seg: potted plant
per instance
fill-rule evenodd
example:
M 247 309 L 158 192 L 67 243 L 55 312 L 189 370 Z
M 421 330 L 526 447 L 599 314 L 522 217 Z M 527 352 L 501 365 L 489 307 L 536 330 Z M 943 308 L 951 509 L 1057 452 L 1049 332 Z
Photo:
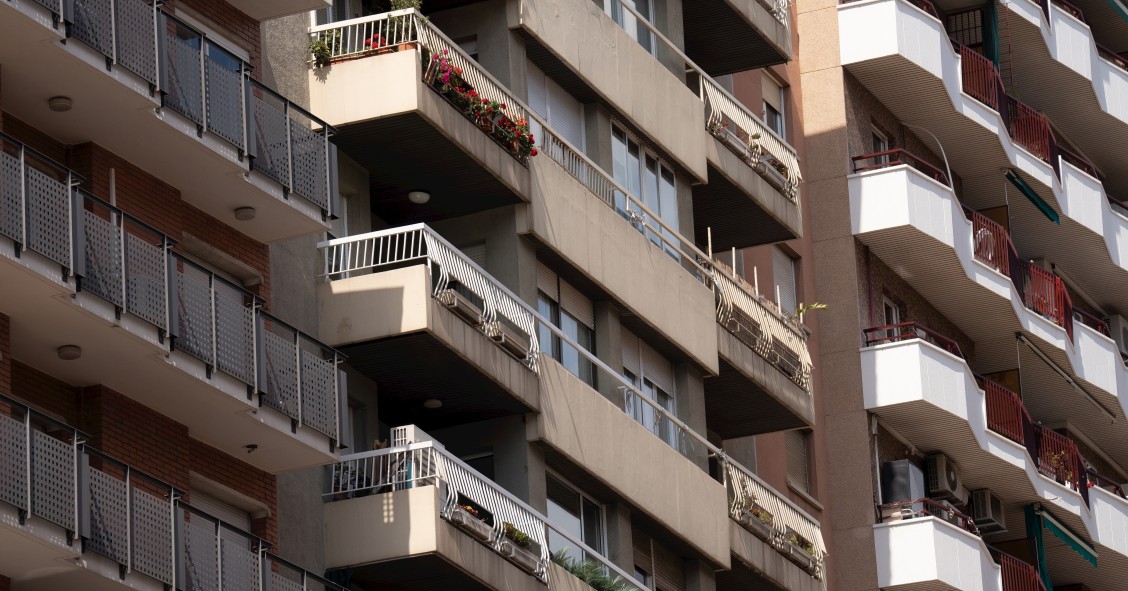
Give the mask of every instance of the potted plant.
M 389 20 L 390 30 L 394 30 L 401 31 L 401 36 L 405 39 L 413 39 L 416 37 L 415 24 L 411 16 L 398 16 Z M 392 11 L 405 10 L 413 7 L 417 13 L 416 17 L 422 23 L 428 22 L 421 12 L 422 0 L 391 0 L 390 5 Z M 396 51 L 403 51 L 409 49 L 413 49 L 417 47 L 417 42 L 413 40 L 398 43 L 395 48 Z
M 808 572 L 812 572 L 816 567 L 815 550 L 812 543 L 794 532 L 789 532 L 784 542 L 787 551 L 786 556 L 793 562 Z
M 308 49 L 313 58 L 313 63 L 316 68 L 324 67 L 330 64 L 335 53 L 340 50 L 340 32 L 336 29 L 325 33 L 310 41 Z
M 540 565 L 539 546 L 525 533 L 509 522 L 503 522 L 503 536 L 500 547 L 501 554 L 530 574 L 536 573 Z
M 482 541 L 487 542 L 492 538 L 493 529 L 487 518 L 488 513 L 472 503 L 461 498 L 451 511 L 450 521 L 461 529 Z
M 617 576 L 613 576 L 601 563 L 591 559 L 579 560 L 568 556 L 565 549 L 552 554 L 551 558 L 553 562 L 560 566 L 581 581 L 597 591 L 637 591 L 640 587 Z
M 1074 476 L 1073 471 L 1068 462 L 1069 457 L 1067 451 L 1063 450 L 1051 456 L 1049 464 L 1053 476 L 1058 483 L 1068 486 L 1072 486 Z
M 739 511 L 739 521 L 744 528 L 762 540 L 767 541 L 771 538 L 774 517 L 772 514 L 755 503 L 755 497 L 750 495 L 745 497 L 743 502 L 737 507 Z

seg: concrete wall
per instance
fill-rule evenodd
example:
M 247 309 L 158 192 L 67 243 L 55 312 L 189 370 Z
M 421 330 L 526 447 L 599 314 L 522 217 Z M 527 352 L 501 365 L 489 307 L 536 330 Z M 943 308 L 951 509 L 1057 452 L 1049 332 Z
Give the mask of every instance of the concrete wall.
M 524 215 L 524 210 L 513 207 L 504 207 L 433 223 L 432 227 L 457 248 L 485 243 L 486 261 L 485 268 L 489 274 L 533 306 L 536 302 L 535 250 L 532 244 L 517 233 L 518 217 Z
M 739 188 L 747 195 L 753 206 L 763 210 L 801 237 L 803 233 L 801 214 L 799 206 L 770 184 L 756 171 L 716 138 L 711 136 L 706 144 L 708 162 L 727 180 Z
M 518 230 L 531 233 L 584 273 L 619 302 L 661 333 L 697 364 L 714 374 L 718 371 L 714 294 L 641 234 L 635 231 L 611 208 L 553 162 L 534 159 L 530 164 L 533 180 L 533 203 L 528 209 L 527 225 Z
M 758 0 L 724 0 L 728 5 L 754 26 L 759 34 L 782 50 L 787 54 L 792 54 L 792 41 L 789 29 L 778 21 Z
M 733 555 L 739 560 L 760 575 L 773 583 L 778 587 L 790 591 L 819 591 L 824 588 L 822 582 L 801 569 L 774 548 L 738 525 L 735 521 L 730 521 L 729 532 Z
M 543 441 L 589 472 L 667 529 L 673 532 L 708 560 L 723 567 L 729 566 L 727 494 L 723 486 L 617 407 L 552 360 L 544 358 L 540 367 L 541 398 L 542 410 L 535 423 L 530 423 L 530 438 Z
M 686 86 L 684 80 L 679 78 L 632 39 L 598 6 L 587 0 L 511 0 L 510 27 L 521 27 L 567 65 L 583 80 L 699 181 L 705 181 L 707 177 L 705 154 L 704 104 Z M 518 9 L 511 9 L 514 2 L 519 4 Z

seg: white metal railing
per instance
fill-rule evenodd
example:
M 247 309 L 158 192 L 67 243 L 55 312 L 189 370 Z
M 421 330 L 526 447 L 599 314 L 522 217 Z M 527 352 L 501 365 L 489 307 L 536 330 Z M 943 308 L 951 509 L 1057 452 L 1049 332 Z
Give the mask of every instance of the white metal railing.
M 785 181 L 780 188 L 789 199 L 798 205 L 797 188 L 802 179 L 796 153 L 792 146 L 711 77 L 632 6 L 619 0 L 610 0 L 618 3 L 622 9 L 630 13 L 673 53 L 683 61 L 687 70 L 696 73 L 700 82 L 699 94 L 707 109 L 706 128 L 717 134 L 726 123 L 739 128 L 740 133 L 735 134 L 730 131 L 726 134 L 726 144 L 731 146 L 732 140 L 743 144 L 743 157 L 767 180 L 774 185 L 777 181 L 772 173 L 765 169 L 769 167 L 779 173 Z M 775 4 L 786 4 L 789 0 L 775 0 Z
M 813 364 L 807 344 L 805 330 L 798 325 L 798 319 L 786 317 L 744 280 L 730 271 L 724 263 L 716 262 L 718 287 L 727 297 L 718 298 L 717 321 L 762 357 L 772 363 L 800 387 L 810 392 L 810 380 Z
M 538 347 L 535 319 L 519 298 L 436 232 L 423 223 L 327 241 L 319 244 L 318 248 L 323 250 L 326 276 L 343 276 L 357 271 L 375 269 L 392 264 L 416 260 L 428 260 L 438 268 L 438 275 L 434 282 L 432 296 L 448 305 L 452 304 L 457 292 L 452 293 L 452 283 L 467 289 L 481 300 L 480 321 L 479 328 L 492 338 L 499 338 L 507 320 L 523 332 L 528 339 L 525 363 L 535 372 Z
M 438 486 L 441 499 L 440 514 L 442 518 L 481 533 L 480 539 L 500 553 L 506 553 L 503 545 L 517 542 L 506 533 L 520 532 L 525 534 L 535 547 L 538 562 L 533 570 L 535 575 L 546 581 L 549 552 L 547 541 L 546 518 L 431 440 L 402 446 L 342 456 L 342 461 L 332 467 L 328 500 L 333 500 L 409 489 L 424 486 Z
M 827 554 L 818 521 L 743 466 L 728 460 L 724 464 L 724 476 L 730 504 L 730 516 L 735 520 L 742 522 L 753 520 L 767 529 L 770 544 L 778 548 L 793 532 L 810 543 L 814 551 L 811 556 L 815 559 L 818 574 L 821 578 L 823 563 Z

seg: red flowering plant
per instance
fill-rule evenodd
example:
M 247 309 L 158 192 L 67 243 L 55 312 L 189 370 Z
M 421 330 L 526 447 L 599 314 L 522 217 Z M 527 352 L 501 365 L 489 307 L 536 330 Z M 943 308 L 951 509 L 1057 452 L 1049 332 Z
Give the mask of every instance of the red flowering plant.
M 469 90 L 462 76 L 462 70 L 453 63 L 449 56 L 449 51 L 444 49 L 441 54 L 435 55 L 433 59 L 435 63 L 436 70 L 435 75 L 435 83 L 442 94 L 449 96 L 455 93 L 455 89 L 460 89 L 464 92 Z
M 374 50 L 387 47 L 387 41 L 378 33 L 374 33 L 372 36 L 364 41 L 363 45 L 366 50 Z
M 537 154 L 535 139 L 530 130 L 529 123 L 524 118 L 520 118 L 515 121 L 504 115 L 499 121 L 494 134 L 497 139 L 509 147 L 519 159 L 524 160 Z

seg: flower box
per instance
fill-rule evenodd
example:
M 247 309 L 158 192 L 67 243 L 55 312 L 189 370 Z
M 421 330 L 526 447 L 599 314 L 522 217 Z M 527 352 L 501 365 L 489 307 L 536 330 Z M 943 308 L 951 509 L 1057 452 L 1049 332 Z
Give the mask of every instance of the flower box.
M 749 511 L 745 510 L 740 514 L 739 522 L 742 527 L 760 539 L 769 543 L 773 532 L 771 525 L 763 521 L 758 517 Z
M 493 324 L 488 331 L 488 336 L 500 347 L 511 355 L 520 360 L 526 359 L 529 353 L 530 343 L 529 339 L 514 329 L 503 322 L 499 321 Z
M 461 506 L 457 506 L 451 511 L 450 520 L 452 523 L 472 536 L 484 542 L 489 542 L 493 536 L 493 528 L 482 520 L 472 515 Z
M 810 574 L 815 574 L 818 565 L 813 555 L 809 553 L 799 545 L 786 539 L 781 542 L 781 553 L 792 562 Z
M 539 567 L 541 558 L 530 549 L 523 548 L 519 546 L 511 540 L 503 538 L 501 542 L 500 553 L 505 557 L 523 570 L 531 574 L 535 574 Z
M 453 289 L 446 289 L 438 293 L 436 297 L 438 302 L 462 318 L 471 325 L 476 327 L 482 325 L 482 312 L 480 308 L 460 293 Z

